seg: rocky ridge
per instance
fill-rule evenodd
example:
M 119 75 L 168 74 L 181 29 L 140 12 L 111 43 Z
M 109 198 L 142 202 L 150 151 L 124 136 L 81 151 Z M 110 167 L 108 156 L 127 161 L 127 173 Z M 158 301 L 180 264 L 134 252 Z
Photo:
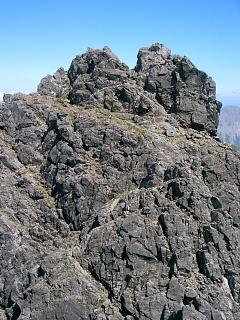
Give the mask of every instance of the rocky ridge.
M 215 138 L 221 104 L 215 100 L 215 83 L 207 74 L 199 70 L 185 57 L 175 56 L 160 43 L 149 47 L 140 49 L 135 69 L 131 70 L 106 47 L 101 50 L 90 49 L 73 60 L 67 73 L 61 68 L 52 76 L 48 75 L 39 84 L 38 93 L 6 95 L 0 109 L 0 170 L 1 187 L 0 206 L 1 218 L 0 319 L 63 320 L 88 319 L 93 320 L 148 320 L 236 320 L 240 318 L 240 282 L 239 153 Z

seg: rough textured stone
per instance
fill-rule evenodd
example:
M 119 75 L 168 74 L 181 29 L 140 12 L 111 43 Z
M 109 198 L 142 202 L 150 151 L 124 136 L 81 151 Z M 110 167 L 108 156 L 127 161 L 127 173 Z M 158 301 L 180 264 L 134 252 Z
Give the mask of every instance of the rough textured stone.
M 172 56 L 170 51 L 161 44 L 156 44 L 148 48 L 141 48 L 138 54 L 138 59 L 136 67 L 136 71 L 141 75 L 145 90 L 155 93 L 157 101 L 164 106 L 167 112 L 171 113 L 183 124 L 198 130 L 205 130 L 215 135 L 218 123 L 218 117 L 221 105 L 215 98 L 216 91 L 214 81 L 203 72 L 198 70 L 187 57 Z
M 239 216 L 240 198 L 239 153 L 212 136 L 216 131 L 220 103 L 215 100 L 215 83 L 203 72 L 198 70 L 188 59 L 174 56 L 162 45 L 156 44 L 148 48 L 140 49 L 136 69 L 130 70 L 107 48 L 100 50 L 91 49 L 74 59 L 67 73 L 62 70 L 52 77 L 42 80 L 38 93 L 6 95 L 0 107 L 0 182 L 1 186 L 0 205 L 0 236 L 1 248 L 0 271 L 0 318 L 15 320 L 58 320 L 86 319 L 93 320 L 175 320 L 180 319 L 219 320 L 239 320 L 240 300 L 240 221 Z
M 48 75 L 41 80 L 38 86 L 38 92 L 41 94 L 47 95 L 55 97 L 67 98 L 69 93 L 70 87 L 70 82 L 68 77 L 67 74 L 63 68 L 59 68 L 54 74 L 53 76 L 49 75 Z

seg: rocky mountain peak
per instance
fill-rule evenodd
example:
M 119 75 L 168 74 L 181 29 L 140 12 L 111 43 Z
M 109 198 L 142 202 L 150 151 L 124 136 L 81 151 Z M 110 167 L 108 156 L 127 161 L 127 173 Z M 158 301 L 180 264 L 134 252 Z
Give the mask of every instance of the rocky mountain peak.
M 140 72 L 144 72 L 148 71 L 150 65 L 152 65 L 157 64 L 155 65 L 165 64 L 167 59 L 170 59 L 171 55 L 171 51 L 162 44 L 156 43 L 149 47 L 141 48 L 138 53 L 137 58 L 136 71 Z
M 73 60 L 67 73 L 61 68 L 52 76 L 48 76 L 41 80 L 38 90 L 39 93 L 58 97 L 63 96 L 69 97 L 71 103 L 80 105 L 87 104 L 99 108 L 103 108 L 118 112 L 131 112 L 137 114 L 148 114 L 153 116 L 161 110 L 164 110 L 178 120 L 181 125 L 193 128 L 200 131 L 204 130 L 215 136 L 216 133 L 221 105 L 215 98 L 215 83 L 207 74 L 197 69 L 187 57 L 172 56 L 171 51 L 162 44 L 157 43 L 147 48 L 143 48 L 139 50 L 135 69 L 131 70 L 117 58 L 108 47 L 104 47 L 103 50 L 93 49 L 88 49 L 86 53 L 79 55 Z M 127 94 L 129 86 L 131 87 L 130 91 L 134 98 Z M 144 107 L 141 106 L 143 100 L 147 101 Z
M 5 95 L 0 111 L 0 320 L 206 320 L 240 320 L 240 154 L 214 137 L 221 104 L 215 100 L 215 83 L 207 74 L 197 69 L 188 58 L 173 55 L 160 43 L 148 48 L 140 49 L 136 68 L 131 70 L 107 48 L 101 50 L 91 49 L 74 59 L 68 71 L 61 69 L 41 80 L 37 93 Z

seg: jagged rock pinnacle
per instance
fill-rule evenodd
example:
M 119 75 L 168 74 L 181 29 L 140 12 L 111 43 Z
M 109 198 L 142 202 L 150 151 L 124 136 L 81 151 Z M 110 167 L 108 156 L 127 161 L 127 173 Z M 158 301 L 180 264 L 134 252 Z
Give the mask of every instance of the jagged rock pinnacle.
M 98 108 L 105 108 L 121 112 L 127 111 L 144 114 L 150 112 L 154 116 L 154 111 L 159 112 L 159 109 L 163 108 L 180 122 L 181 125 L 193 128 L 200 131 L 204 130 L 215 136 L 216 133 L 221 105 L 215 98 L 215 82 L 203 72 L 198 70 L 186 57 L 172 56 L 171 51 L 162 44 L 157 43 L 148 48 L 143 48 L 139 50 L 135 72 L 131 70 L 115 56 L 107 46 L 102 50 L 92 49 L 88 49 L 86 53 L 78 56 L 73 60 L 68 73 L 68 78 L 63 70 L 59 69 L 53 77 L 48 76 L 42 80 L 39 86 L 38 91 L 42 94 L 59 96 L 68 94 L 71 102 L 75 104 L 84 105 L 89 104 Z M 142 108 L 136 105 L 136 101 L 130 101 L 127 106 L 124 100 L 124 94 L 120 95 L 121 90 L 125 92 L 125 88 L 131 86 L 130 92 L 135 92 L 136 99 L 140 104 L 142 95 L 147 95 L 151 101 L 152 107 Z M 107 101 L 103 100 L 107 95 Z

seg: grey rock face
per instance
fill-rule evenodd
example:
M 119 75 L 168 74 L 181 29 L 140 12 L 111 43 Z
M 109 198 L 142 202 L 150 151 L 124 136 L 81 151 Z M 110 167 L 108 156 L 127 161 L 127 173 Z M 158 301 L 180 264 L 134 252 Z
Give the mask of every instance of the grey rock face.
M 148 320 L 200 319 L 205 320 L 238 320 L 240 315 L 240 225 L 239 212 L 240 202 L 239 153 L 211 136 L 214 132 L 218 114 L 217 103 L 214 99 L 213 85 L 207 75 L 199 71 L 185 58 L 173 57 L 168 49 L 159 44 L 140 50 L 135 71 L 129 70 L 107 47 L 102 51 L 93 49 L 74 59 L 68 72 L 69 82 L 69 99 L 59 99 L 60 95 L 46 91 L 41 93 L 6 95 L 0 109 L 0 214 L 0 237 L 1 247 L 0 270 L 0 319 L 39 320 L 51 319 L 66 320 L 78 319 L 101 320 Z M 193 96 L 196 108 L 187 102 L 185 112 L 172 106 L 173 92 L 172 77 L 178 73 L 182 77 L 178 83 L 178 90 L 186 100 Z M 202 105 L 203 126 L 197 126 L 192 121 Z M 215 106 L 210 110 L 205 106 L 209 98 Z M 164 66 L 168 69 L 162 78 L 159 72 Z M 169 95 L 169 104 L 164 100 Z
M 38 92 L 41 94 L 56 97 L 67 97 L 69 93 L 70 87 L 70 82 L 68 77 L 67 74 L 63 68 L 59 68 L 54 74 L 53 76 L 49 75 L 48 75 L 41 80 L 38 86 Z
M 148 48 L 143 48 L 139 50 L 137 63 L 135 71 L 131 70 L 114 55 L 109 48 L 105 47 L 102 51 L 90 49 L 85 54 L 78 56 L 73 60 L 68 73 L 71 85 L 70 96 L 71 103 L 82 105 L 92 105 L 105 108 L 114 112 L 131 112 L 141 115 L 151 112 L 154 114 L 159 113 L 163 109 L 170 113 L 185 126 L 193 128 L 200 131 L 204 130 L 215 136 L 216 133 L 221 105 L 215 98 L 216 91 L 214 81 L 203 72 L 198 70 L 187 57 L 172 56 L 170 50 L 161 44 L 155 44 Z
M 215 100 L 216 89 L 215 88 L 215 82 L 203 72 L 198 70 L 187 57 L 172 56 L 170 51 L 161 44 L 156 44 L 148 48 L 141 48 L 138 54 L 138 59 L 136 67 L 136 71 L 141 75 L 144 83 L 144 89 L 154 93 L 158 102 L 163 105 L 167 112 L 172 113 L 183 125 L 190 126 L 195 129 L 200 130 L 206 130 L 212 134 L 216 134 L 216 130 L 218 123 L 218 118 L 221 106 L 219 102 Z
M 119 60 L 112 52 L 108 47 L 104 47 L 102 51 L 100 50 L 89 49 L 85 54 L 78 56 L 73 60 L 68 73 L 72 89 L 70 93 L 70 99 L 73 103 L 80 104 L 84 103 L 90 99 L 90 97 L 100 91 L 104 95 L 106 94 L 104 89 L 110 86 L 123 83 L 129 76 L 129 71 L 128 67 Z

